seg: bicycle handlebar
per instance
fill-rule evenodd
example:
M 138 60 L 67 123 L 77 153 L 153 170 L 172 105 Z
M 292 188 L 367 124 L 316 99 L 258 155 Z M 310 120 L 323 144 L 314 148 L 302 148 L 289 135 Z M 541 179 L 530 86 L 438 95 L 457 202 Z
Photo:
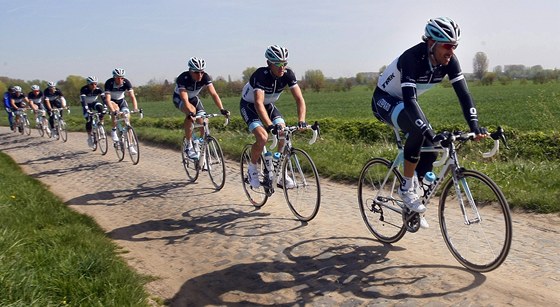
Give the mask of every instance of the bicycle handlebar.
M 320 133 L 320 128 L 319 124 L 316 120 L 313 125 L 308 125 L 305 127 L 301 128 L 297 126 L 287 126 L 282 129 L 279 130 L 286 133 L 292 133 L 299 130 L 307 130 L 311 129 L 313 133 L 312 137 L 308 142 L 310 145 L 314 143 Z M 278 127 L 274 127 L 272 131 L 271 131 L 273 135 L 272 142 L 270 149 L 276 148 L 278 141 L 280 137 L 278 131 L 279 133 Z
M 490 133 L 490 138 L 494 141 L 493 147 L 490 151 L 482 153 L 483 158 L 489 158 L 495 155 L 499 150 L 499 144 L 501 139 L 507 149 L 508 147 L 503 128 L 499 126 L 495 132 Z M 441 146 L 445 148 L 450 146 L 450 143 L 456 140 L 461 141 L 465 141 L 475 139 L 477 134 L 473 132 L 466 133 L 458 131 L 451 133 L 447 133 L 446 138 L 441 142 Z M 434 163 L 434 166 L 441 166 L 447 159 L 449 152 L 447 149 L 443 154 L 443 157 Z
M 229 116 L 226 116 L 222 114 L 217 114 L 205 113 L 203 114 L 202 114 L 194 116 L 194 119 L 202 118 L 204 119 L 216 117 L 223 116 L 225 117 L 224 126 L 226 126 L 228 125 L 230 121 Z

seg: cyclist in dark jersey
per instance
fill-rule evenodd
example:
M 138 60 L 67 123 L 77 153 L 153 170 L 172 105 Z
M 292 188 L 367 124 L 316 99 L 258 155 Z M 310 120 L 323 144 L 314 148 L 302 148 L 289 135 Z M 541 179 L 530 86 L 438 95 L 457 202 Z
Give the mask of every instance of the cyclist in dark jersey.
M 24 109 L 29 103 L 28 99 L 22 91 L 22 88 L 19 86 L 14 86 L 12 89 L 12 93 L 11 93 L 9 98 L 11 109 L 12 111 L 16 111 L 20 109 Z M 19 122 L 19 116 L 16 115 L 15 120 L 15 126 L 18 126 Z M 18 127 L 19 132 L 21 132 L 21 127 Z
M 131 82 L 125 77 L 125 70 L 120 68 L 115 68 L 112 73 L 113 77 L 109 79 L 105 82 L 105 102 L 111 113 L 113 126 L 111 134 L 114 143 L 119 141 L 116 130 L 117 122 L 117 116 L 118 111 L 129 113 L 128 103 L 125 99 L 125 93 L 127 93 L 132 101 L 134 113 L 138 111 L 138 105 Z M 133 151 L 135 149 L 131 147 Z
M 93 148 L 94 142 L 92 132 L 92 119 L 89 115 L 88 110 L 94 110 L 98 112 L 100 121 L 103 122 L 104 115 L 106 111 L 106 108 L 104 102 L 104 91 L 98 87 L 98 78 L 94 76 L 88 76 L 86 79 L 87 84 L 83 86 L 80 90 L 80 99 L 83 111 L 83 115 L 86 120 L 85 128 L 88 136 L 87 139 L 87 143 L 90 148 Z
M 34 110 L 37 124 L 39 123 L 38 111 L 41 110 L 46 110 L 46 108 L 44 104 L 44 97 L 38 85 L 33 85 L 31 86 L 31 90 L 28 94 L 27 97 L 33 110 Z
M 54 117 L 52 113 L 52 108 L 66 108 L 66 101 L 64 96 L 61 90 L 56 87 L 56 82 L 49 82 L 47 87 L 44 91 L 44 98 L 45 104 L 49 113 L 49 124 L 52 131 L 54 124 Z M 62 118 L 63 114 L 61 111 L 60 115 Z M 53 134 L 57 132 L 54 129 Z
M 267 66 L 258 68 L 251 76 L 249 80 L 245 85 L 242 91 L 242 97 L 240 103 L 240 111 L 243 118 L 247 124 L 250 132 L 255 135 L 256 141 L 252 146 L 251 157 L 251 162 L 248 166 L 248 176 L 250 184 L 253 188 L 258 188 L 260 184 L 258 176 L 258 169 L 256 164 L 259 160 L 264 147 L 268 139 L 268 133 L 277 125 L 284 127 L 285 123 L 281 113 L 274 104 L 278 99 L 285 87 L 289 88 L 297 104 L 298 124 L 301 128 L 307 126 L 305 122 L 306 114 L 306 104 L 294 73 L 291 69 L 287 68 L 288 50 L 277 45 L 273 45 L 268 47 L 265 52 L 265 56 L 267 60 Z M 293 188 L 294 184 L 290 177 L 286 177 L 286 188 Z M 279 182 L 282 182 L 282 176 L 278 176 Z M 280 149 L 284 144 L 279 144 Z
M 426 210 L 415 191 L 415 187 L 426 172 L 431 171 L 434 162 L 437 157 L 436 153 L 419 153 L 422 146 L 430 146 L 442 140 L 442 135 L 436 135 L 419 105 L 417 100 L 418 96 L 442 80 L 447 75 L 456 93 L 466 120 L 472 132 L 477 133 L 477 139 L 487 136 L 479 130 L 477 111 L 469 91 L 457 58 L 454 53 L 460 38 L 460 28 L 454 21 L 446 17 L 439 17 L 428 21 L 423 38 L 423 42 L 407 50 L 390 64 L 379 78 L 376 89 L 373 94 L 372 105 L 373 112 L 376 118 L 405 132 L 407 136 L 404 148 L 404 179 L 398 192 L 405 203 L 411 210 L 422 213 Z M 425 219 L 422 224 L 427 227 Z
M 200 115 L 206 113 L 203 105 L 198 95 L 202 89 L 206 87 L 215 104 L 220 110 L 222 115 L 229 116 L 230 112 L 223 108 L 221 100 L 212 83 L 211 77 L 204 71 L 206 67 L 204 60 L 196 57 L 191 57 L 188 62 L 188 66 L 189 70 L 181 73 L 176 80 L 176 84 L 173 95 L 173 102 L 176 107 L 185 114 L 184 127 L 184 132 L 185 138 L 190 141 L 187 144 L 186 153 L 191 159 L 195 159 L 198 155 L 193 148 L 192 141 L 192 132 L 193 116 Z M 200 128 L 200 133 L 201 137 L 204 133 L 204 128 Z M 202 119 L 199 119 L 199 123 L 202 124 Z
M 13 91 L 13 86 L 10 86 L 6 92 L 4 94 L 4 106 L 6 111 L 8 115 L 8 119 L 10 128 L 13 131 L 15 128 L 14 124 L 13 113 L 10 100 L 11 95 Z

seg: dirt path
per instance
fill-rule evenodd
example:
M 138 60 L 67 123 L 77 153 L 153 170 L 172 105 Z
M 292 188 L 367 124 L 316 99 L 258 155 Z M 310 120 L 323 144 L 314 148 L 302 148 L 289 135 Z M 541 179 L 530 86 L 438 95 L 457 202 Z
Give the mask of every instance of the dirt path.
M 482 305 L 551 306 L 560 303 L 560 216 L 553 215 L 514 214 L 514 240 L 509 257 L 501 267 L 487 274 L 472 273 L 462 268 L 449 253 L 441 237 L 434 208 L 427 212 L 431 228 L 407 235 L 391 248 L 373 240 L 362 221 L 357 206 L 355 187 L 322 180 L 323 201 L 318 216 L 306 226 L 295 220 L 280 193 L 275 194 L 263 208 L 257 210 L 247 203 L 240 182 L 237 161 L 228 161 L 227 181 L 223 191 L 215 193 L 206 173 L 202 174 L 197 183 L 187 184 L 178 152 L 142 144 L 140 164 L 133 166 L 129 160 L 118 163 L 112 150 L 105 156 L 87 149 L 84 133 L 70 133 L 68 143 L 38 137 L 36 130 L 29 137 L 15 134 L 0 126 L 0 150 L 10 155 L 26 172 L 44 183 L 75 210 L 92 216 L 114 241 L 130 253 L 122 254 L 136 271 L 158 277 L 146 287 L 154 297 L 160 297 L 173 306 L 197 306 L 220 305 L 237 306 L 260 305 L 357 306 L 368 305 Z

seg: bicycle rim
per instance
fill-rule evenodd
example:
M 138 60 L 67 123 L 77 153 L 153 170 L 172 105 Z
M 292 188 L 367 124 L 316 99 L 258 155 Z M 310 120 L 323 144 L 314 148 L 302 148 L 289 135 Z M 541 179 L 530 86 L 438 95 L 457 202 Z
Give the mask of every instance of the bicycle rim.
M 66 123 L 62 120 L 60 120 L 59 125 L 59 135 L 63 142 L 66 142 L 68 138 L 67 134 L 67 130 Z
M 300 149 L 292 148 L 285 161 L 282 167 L 281 184 L 283 188 L 285 198 L 288 205 L 293 214 L 301 221 L 310 221 L 317 215 L 320 205 L 321 195 L 319 177 L 315 164 L 307 153 Z M 291 178 L 294 183 L 294 188 L 286 187 L 286 178 Z
M 93 132 L 92 130 L 92 135 L 88 135 L 88 138 L 92 139 L 93 141 L 92 151 L 96 151 L 98 147 L 99 141 L 98 143 L 98 139 L 99 139 L 97 130 L 94 128 Z
M 44 137 L 45 132 L 42 126 L 43 125 L 39 123 L 39 124 L 36 125 L 37 132 L 38 132 L 41 137 Z
M 98 126 L 96 136 L 95 134 L 96 140 L 96 142 L 103 156 L 107 153 L 108 149 L 108 139 L 105 131 L 104 126 Z
M 186 152 L 188 139 L 184 138 L 183 144 L 181 152 L 182 152 L 182 160 L 183 166 L 187 175 L 187 176 L 191 182 L 195 182 L 197 179 L 199 175 L 199 169 L 197 166 L 198 161 L 189 158 Z
M 27 117 L 25 117 L 24 120 L 23 124 L 24 132 L 26 135 L 30 135 L 31 133 L 31 128 L 30 123 Z
M 255 189 L 251 187 L 248 177 L 248 173 L 247 168 L 251 160 L 250 156 L 252 145 L 246 145 L 244 149 L 241 157 L 240 168 L 241 177 L 243 188 L 248 199 L 255 207 L 262 207 L 267 201 L 268 197 L 262 185 L 263 179 L 263 171 L 264 167 L 262 163 L 263 158 L 259 160 L 262 161 L 257 164 L 257 166 L 259 169 L 259 181 L 261 182 L 261 186 Z
M 447 246 L 455 258 L 464 266 L 472 271 L 487 272 L 495 269 L 501 265 L 508 255 L 511 244 L 512 234 L 512 222 L 508 204 L 503 194 L 497 185 L 488 177 L 480 172 L 469 170 L 462 170 L 456 175 L 459 179 L 456 185 L 452 178 L 446 182 L 440 199 L 439 216 L 441 231 Z M 465 213 L 470 223 L 466 222 L 459 202 L 464 202 Z M 471 206 L 469 199 L 474 200 L 475 207 Z
M 393 243 L 398 241 L 406 234 L 406 227 L 403 223 L 402 210 L 398 203 L 400 200 L 397 195 L 396 189 L 400 186 L 401 180 L 401 175 L 396 168 L 390 173 L 391 162 L 385 159 L 379 158 L 375 158 L 368 161 L 364 166 L 360 174 L 358 185 L 358 201 L 361 214 L 364 221 L 369 231 L 380 241 L 386 243 Z
M 140 156 L 140 152 L 138 139 L 134 129 L 130 126 L 126 128 L 128 131 L 126 135 L 127 135 L 126 142 L 129 155 L 133 164 L 134 165 L 138 164 Z
M 125 155 L 125 149 L 124 138 L 121 132 L 117 129 L 117 132 L 119 141 L 115 142 L 114 141 L 114 146 L 118 159 L 119 162 L 123 160 Z
M 210 178 L 215 187 L 216 190 L 220 190 L 225 186 L 226 170 L 222 150 L 217 140 L 210 136 L 206 138 L 206 145 L 205 164 L 202 168 L 207 170 Z

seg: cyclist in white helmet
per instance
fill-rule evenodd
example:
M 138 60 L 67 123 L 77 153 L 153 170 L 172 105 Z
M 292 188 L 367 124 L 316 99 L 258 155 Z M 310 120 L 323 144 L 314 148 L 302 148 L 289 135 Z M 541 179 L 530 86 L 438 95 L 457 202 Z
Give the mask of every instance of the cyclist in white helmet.
M 40 89 L 39 85 L 33 85 L 31 86 L 31 90 L 28 94 L 27 97 L 29 101 L 31 108 L 34 110 L 36 123 L 39 123 L 38 112 L 38 110 L 46 110 L 46 108 L 44 104 L 44 96 Z
M 114 142 L 118 142 L 118 137 L 116 132 L 117 120 L 116 114 L 119 111 L 127 113 L 129 109 L 128 103 L 125 99 L 125 93 L 127 93 L 133 104 L 134 113 L 138 111 L 138 105 L 131 82 L 125 77 L 125 70 L 121 68 L 117 68 L 112 71 L 113 78 L 108 79 L 105 83 L 105 102 L 111 113 L 113 126 L 111 135 Z
M 94 144 L 92 132 L 92 120 L 88 113 L 89 110 L 94 110 L 98 112 L 100 121 L 103 122 L 104 115 L 106 110 L 104 99 L 105 94 L 103 90 L 98 87 L 98 78 L 94 76 L 88 76 L 86 79 L 87 84 L 83 86 L 80 90 L 80 99 L 83 111 L 83 115 L 86 120 L 86 124 L 85 124 L 87 135 L 88 133 L 87 142 L 88 146 L 92 148 Z
M 204 60 L 200 58 L 191 57 L 188 62 L 188 70 L 181 73 L 176 80 L 176 84 L 173 95 L 173 102 L 176 107 L 185 114 L 184 127 L 184 134 L 186 139 L 191 140 L 187 145 L 186 152 L 191 159 L 197 158 L 197 154 L 193 148 L 192 143 L 192 132 L 191 128 L 193 121 L 193 116 L 206 113 L 201 100 L 198 95 L 202 89 L 206 87 L 215 104 L 223 115 L 229 116 L 230 112 L 224 109 L 220 98 L 213 85 L 211 77 L 205 71 L 206 65 Z M 201 128 L 200 135 L 203 135 L 205 129 Z M 199 119 L 199 123 L 202 123 L 202 119 Z
M 270 45 L 265 52 L 265 57 L 267 60 L 267 66 L 258 68 L 251 76 L 249 80 L 245 85 L 242 91 L 242 97 L 240 103 L 240 109 L 241 115 L 248 126 L 250 132 L 254 134 L 256 141 L 252 146 L 251 157 L 251 161 L 248 166 L 248 176 L 250 184 L 253 188 L 258 188 L 260 184 L 258 177 L 258 171 L 257 164 L 268 138 L 268 133 L 277 125 L 281 127 L 285 127 L 285 122 L 280 111 L 276 108 L 275 103 L 285 88 L 288 87 L 297 104 L 298 122 L 299 127 L 306 127 L 306 104 L 294 73 L 290 68 L 287 68 L 288 60 L 288 49 L 277 45 Z M 288 177 L 285 180 L 287 189 L 295 186 L 292 179 Z M 282 183 L 282 176 L 278 176 L 278 183 Z M 280 149 L 284 144 L 279 144 Z
M 19 86 L 15 86 L 12 88 L 12 92 L 9 99 L 10 101 L 10 107 L 12 111 L 15 111 L 21 109 L 25 109 L 29 103 L 29 101 L 25 95 L 22 91 L 22 88 Z M 19 115 L 18 117 L 16 114 L 14 124 L 15 122 L 15 126 L 18 126 L 19 120 Z M 21 127 L 17 127 L 20 131 L 18 132 L 21 132 Z
M 45 104 L 49 113 L 49 122 L 50 128 L 53 132 L 54 135 L 57 131 L 53 129 L 54 121 L 54 117 L 52 113 L 52 108 L 66 108 L 67 104 L 64 96 L 61 90 L 56 87 L 56 82 L 48 82 L 46 90 L 45 88 L 44 93 L 43 92 Z M 62 118 L 63 114 L 61 111 L 60 115 Z
M 479 127 L 477 112 L 474 102 L 470 94 L 458 60 L 454 52 L 458 45 L 461 35 L 459 26 L 452 19 L 445 17 L 430 19 L 426 24 L 422 42 L 405 51 L 390 64 L 379 78 L 372 100 L 372 109 L 376 118 L 405 132 L 407 136 L 404 148 L 404 160 L 403 181 L 398 193 L 405 203 L 411 210 L 421 213 L 426 212 L 426 208 L 415 191 L 425 173 L 432 170 L 433 164 L 437 157 L 436 153 L 419 153 L 422 146 L 430 146 L 442 140 L 442 135 L 436 135 L 420 106 L 418 102 L 418 96 L 440 82 L 447 75 L 457 95 L 465 118 L 471 131 L 477 133 L 477 140 L 487 136 Z M 430 227 L 422 214 L 421 215 L 421 227 L 425 228 Z

